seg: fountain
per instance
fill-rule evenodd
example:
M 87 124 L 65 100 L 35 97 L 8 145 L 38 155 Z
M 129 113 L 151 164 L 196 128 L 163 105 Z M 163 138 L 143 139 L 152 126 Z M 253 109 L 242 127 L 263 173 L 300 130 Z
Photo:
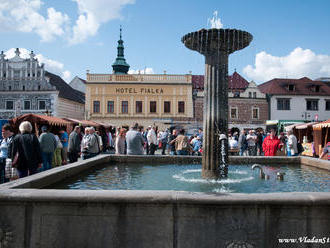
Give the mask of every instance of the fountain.
M 253 37 L 250 33 L 244 31 L 233 29 L 202 29 L 196 32 L 189 33 L 182 37 L 182 41 L 187 48 L 197 51 L 205 56 L 204 106 L 203 127 L 204 132 L 203 149 L 204 147 L 202 162 L 202 174 L 203 178 L 212 178 L 227 177 L 228 169 L 228 146 L 227 142 L 228 120 L 228 58 L 229 54 L 246 47 L 252 41 Z

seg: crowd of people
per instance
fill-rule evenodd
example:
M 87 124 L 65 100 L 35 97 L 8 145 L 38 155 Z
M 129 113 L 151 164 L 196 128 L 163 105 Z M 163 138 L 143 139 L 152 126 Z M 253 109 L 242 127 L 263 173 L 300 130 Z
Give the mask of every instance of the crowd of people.
M 229 137 L 229 145 L 233 148 L 234 146 L 230 144 L 236 144 L 236 147 L 239 151 L 239 156 L 296 156 L 300 154 L 303 150 L 301 144 L 297 140 L 296 136 L 293 134 L 292 130 L 289 130 L 286 135 L 282 132 L 277 137 L 276 130 L 272 129 L 266 135 L 263 130 L 257 130 L 259 131 L 251 130 L 247 131 L 243 129 L 238 138 L 235 136 Z M 231 142 L 232 139 L 237 139 L 236 143 Z
M 188 137 L 184 129 L 171 129 L 160 130 L 155 126 L 150 126 L 145 130 L 136 123 L 128 129 L 119 127 L 115 129 L 100 130 L 96 131 L 94 127 L 86 127 L 76 126 L 69 136 L 64 128 L 60 130 L 53 130 L 52 127 L 44 126 L 39 130 L 41 134 L 37 138 L 36 134 L 32 133 L 33 129 L 30 122 L 25 121 L 20 124 L 19 129 L 20 133 L 15 135 L 10 124 L 5 124 L 2 128 L 2 140 L 0 140 L 0 183 L 8 182 L 12 178 L 20 178 L 53 168 L 59 166 L 75 162 L 81 157 L 82 160 L 88 159 L 94 157 L 103 152 L 113 152 L 118 155 L 154 155 L 158 149 L 162 155 L 195 155 L 200 156 L 203 152 L 203 130 L 200 128 L 196 134 Z M 228 134 L 228 142 L 230 150 L 237 150 L 240 156 L 274 156 L 278 155 L 289 156 L 297 156 L 302 152 L 301 145 L 292 131 L 288 131 L 287 134 L 281 133 L 277 136 L 275 130 L 273 129 L 266 134 L 261 130 L 242 130 L 240 134 L 236 132 Z M 327 147 L 323 150 L 320 156 L 321 158 L 327 154 L 330 159 L 330 141 Z M 7 167 L 15 168 L 16 174 L 14 177 L 13 172 L 7 173 Z

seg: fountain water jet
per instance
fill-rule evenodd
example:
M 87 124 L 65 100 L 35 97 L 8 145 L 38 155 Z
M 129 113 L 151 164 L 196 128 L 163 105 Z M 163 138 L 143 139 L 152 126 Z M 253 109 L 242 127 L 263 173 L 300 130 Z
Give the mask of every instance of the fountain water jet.
M 203 29 L 196 32 L 189 33 L 182 37 L 182 41 L 187 48 L 197 51 L 205 56 L 204 102 L 203 128 L 204 132 L 202 166 L 202 174 L 203 178 L 213 178 L 226 177 L 228 172 L 227 163 L 228 165 L 228 147 L 227 143 L 228 121 L 228 58 L 229 54 L 244 48 L 249 45 L 253 38 L 249 32 L 233 29 Z M 220 141 L 220 134 L 223 137 Z

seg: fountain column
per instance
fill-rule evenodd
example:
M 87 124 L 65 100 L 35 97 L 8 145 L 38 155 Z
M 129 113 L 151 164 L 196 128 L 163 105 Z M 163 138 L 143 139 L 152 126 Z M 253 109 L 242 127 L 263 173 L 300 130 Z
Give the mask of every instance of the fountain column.
M 249 32 L 233 29 L 203 29 L 196 32 L 189 33 L 182 37 L 182 41 L 187 48 L 197 51 L 205 56 L 204 100 L 204 105 L 203 128 L 204 134 L 203 147 L 202 170 L 202 176 L 205 178 L 213 178 L 226 177 L 228 173 L 228 142 L 227 138 L 228 126 L 228 55 L 247 46 L 252 40 L 253 36 Z
M 216 52 L 218 53 L 205 54 L 205 67 L 204 90 L 204 105 L 203 126 L 204 136 L 203 140 L 202 175 L 205 178 L 218 178 L 227 175 L 228 153 L 228 145 L 224 145 L 223 148 L 219 139 L 221 133 L 227 136 L 228 124 L 228 65 L 228 54 L 224 52 Z M 227 144 L 226 140 L 222 142 Z

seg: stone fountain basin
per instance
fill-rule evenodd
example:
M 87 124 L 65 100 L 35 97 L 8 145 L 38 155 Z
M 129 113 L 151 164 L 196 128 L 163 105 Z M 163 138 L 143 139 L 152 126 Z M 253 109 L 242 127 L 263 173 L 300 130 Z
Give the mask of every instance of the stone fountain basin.
M 123 156 L 101 155 L 95 158 L 60 167 L 25 178 L 4 184 L 0 186 L 0 232 L 4 235 L 0 237 L 1 244 L 6 243 L 8 247 L 232 247 L 239 244 L 243 247 L 278 247 L 280 238 L 288 238 L 311 237 L 322 238 L 329 236 L 330 216 L 330 193 L 307 192 L 255 194 L 192 193 L 177 191 L 146 191 L 68 190 L 40 189 L 46 186 L 57 182 L 98 165 L 106 163 L 146 162 L 151 163 L 201 163 L 201 158 L 189 156 Z M 308 165 L 330 170 L 330 163 L 311 158 L 299 157 L 273 157 L 269 158 L 259 157 L 230 157 L 230 163 L 238 164 L 243 163 Z M 314 247 L 306 243 L 300 247 Z

